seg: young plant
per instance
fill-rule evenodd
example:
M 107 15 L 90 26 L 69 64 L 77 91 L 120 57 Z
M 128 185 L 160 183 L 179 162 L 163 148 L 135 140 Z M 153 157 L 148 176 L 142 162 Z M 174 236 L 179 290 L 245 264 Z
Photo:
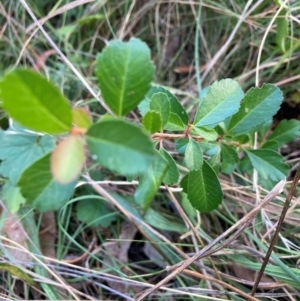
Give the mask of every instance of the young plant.
M 72 109 L 69 103 L 57 88 L 39 73 L 26 69 L 16 69 L 7 73 L 0 83 L 0 87 L 3 109 L 11 119 L 10 126 L 7 130 L 0 130 L 0 172 L 5 182 L 3 187 L 2 196 L 11 211 L 16 212 L 22 204 L 28 204 L 39 211 L 56 210 L 62 207 L 72 196 L 79 178 L 91 164 L 91 159 L 116 174 L 124 176 L 130 181 L 137 178 L 139 183 L 134 195 L 135 201 L 146 212 L 161 185 L 180 185 L 192 205 L 201 212 L 207 212 L 215 209 L 221 204 L 223 196 L 218 173 L 230 174 L 235 171 L 251 173 L 256 168 L 262 182 L 271 185 L 287 176 L 290 169 L 276 149 L 298 137 L 300 129 L 300 122 L 296 120 L 282 121 L 272 133 L 266 137 L 273 116 L 279 110 L 283 97 L 279 88 L 271 84 L 265 84 L 259 88 L 252 88 L 245 93 L 234 79 L 224 79 L 214 83 L 202 91 L 197 111 L 193 119 L 173 94 L 161 86 L 151 85 L 155 70 L 150 58 L 150 49 L 138 39 L 132 38 L 129 42 L 113 41 L 97 56 L 96 73 L 103 99 L 110 111 L 95 122 L 83 108 L 76 107 Z M 138 107 L 142 120 L 140 124 L 129 120 L 126 115 Z M 176 152 L 176 159 L 164 145 L 166 139 L 173 140 Z M 258 133 L 258 147 L 253 149 L 254 132 Z

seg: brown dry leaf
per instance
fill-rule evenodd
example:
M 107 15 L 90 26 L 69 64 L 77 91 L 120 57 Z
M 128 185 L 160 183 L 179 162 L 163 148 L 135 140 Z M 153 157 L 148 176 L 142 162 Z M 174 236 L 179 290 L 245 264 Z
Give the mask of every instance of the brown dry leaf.
M 108 242 L 103 245 L 104 252 L 103 257 L 104 267 L 110 267 L 115 265 L 114 261 L 121 263 L 125 265 L 128 263 L 128 251 L 133 240 L 137 232 L 137 227 L 133 224 L 125 221 L 122 225 L 122 229 L 118 241 Z M 129 290 L 128 286 L 124 283 L 111 280 L 107 280 L 108 285 L 113 289 L 119 292 L 123 293 L 127 293 Z M 125 267 L 121 269 L 124 273 L 128 275 L 129 271 Z M 139 291 L 141 287 L 133 287 L 129 287 L 134 291 Z
M 10 240 L 17 243 L 26 249 L 28 249 L 27 240 L 27 234 L 19 220 L 18 216 L 7 212 L 5 218 L 2 230 L 3 234 Z M 19 262 L 24 266 L 30 264 L 31 258 L 29 254 L 20 249 L 12 243 L 5 241 L 4 244 L 8 246 L 12 246 L 13 248 L 8 247 L 6 250 L 8 254 L 10 260 L 15 260 Z
M 54 211 L 50 211 L 42 214 L 41 225 L 39 235 L 39 239 L 42 253 L 45 257 L 56 258 L 55 241 L 56 241 L 57 231 L 55 216 Z

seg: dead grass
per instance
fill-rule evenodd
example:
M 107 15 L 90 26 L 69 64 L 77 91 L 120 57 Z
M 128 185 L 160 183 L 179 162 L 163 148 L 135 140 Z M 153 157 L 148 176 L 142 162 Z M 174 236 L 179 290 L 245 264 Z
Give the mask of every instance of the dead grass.
M 140 37 L 151 47 L 153 59 L 157 67 L 156 82 L 173 89 L 190 113 L 194 112 L 199 90 L 217 80 L 228 77 L 237 79 L 245 90 L 259 82 L 277 83 L 287 96 L 298 89 L 299 71 L 298 63 L 300 54 L 298 47 L 300 1 L 290 1 L 290 20 L 293 31 L 290 38 L 294 46 L 293 50 L 285 54 L 281 53 L 275 43 L 276 25 L 272 25 L 266 30 L 278 8 L 273 1 L 210 1 L 170 0 L 96 1 L 88 0 L 66 1 L 19 1 L 3 0 L 0 4 L 0 76 L 8 69 L 17 66 L 25 66 L 36 69 L 45 74 L 60 87 L 71 101 L 86 103 L 92 107 L 103 100 L 98 96 L 94 72 L 95 57 L 110 39 L 116 37 L 126 40 L 132 36 Z M 40 217 L 37 227 L 24 218 L 32 213 L 25 212 L 19 216 L 23 229 L 28 236 L 28 249 L 1 234 L 1 263 L 12 263 L 36 282 L 32 287 L 16 272 L 3 270 L 1 276 L 1 294 L 10 300 L 51 299 L 95 299 L 133 300 L 170 274 L 165 268 L 190 258 L 206 246 L 216 241 L 223 233 L 256 208 L 268 191 L 241 172 L 237 172 L 228 177 L 220 176 L 225 196 L 224 203 L 217 211 L 201 215 L 188 205 L 175 188 L 168 191 L 161 189 L 153 205 L 155 210 L 164 214 L 165 220 L 154 221 L 155 215 L 141 216 L 129 199 L 105 192 L 106 187 L 130 197 L 135 188 L 133 183 L 116 181 L 104 172 L 106 178 L 99 182 L 86 178 L 84 183 L 106 197 L 117 216 L 116 222 L 109 228 L 93 227 L 80 223 L 76 218 L 75 211 L 76 203 L 88 195 L 80 194 L 73 199 L 49 221 L 43 223 Z M 284 192 L 261 210 L 249 224 L 241 224 L 242 231 L 228 244 L 223 241 L 213 245 L 219 250 L 213 254 L 205 256 L 162 286 L 147 299 L 178 300 L 245 300 L 253 285 L 257 268 L 256 264 L 262 261 L 283 206 L 284 198 L 291 182 L 287 182 Z M 259 287 L 259 293 L 250 300 L 298 300 L 300 289 L 299 283 L 284 274 L 284 266 L 300 277 L 296 269 L 296 263 L 299 257 L 299 197 L 293 200 L 264 279 Z M 39 242 L 52 223 L 58 226 L 54 232 L 56 245 L 49 248 L 56 253 L 56 258 L 49 258 L 39 251 Z M 7 241 L 15 251 L 22 250 L 32 257 L 26 265 L 10 254 Z M 290 161 L 293 166 L 299 162 L 299 148 L 295 149 Z M 44 31 L 33 22 L 29 12 L 38 20 Z M 128 220 L 133 228 L 127 233 Z M 97 109 L 94 118 L 103 113 Z M 2 227 L 7 222 L 2 214 Z M 198 28 L 199 40 L 194 40 Z M 39 240 L 37 235 L 38 231 L 43 231 Z M 175 231 L 170 231 L 170 223 L 174 227 Z M 257 59 L 261 48 L 261 58 Z

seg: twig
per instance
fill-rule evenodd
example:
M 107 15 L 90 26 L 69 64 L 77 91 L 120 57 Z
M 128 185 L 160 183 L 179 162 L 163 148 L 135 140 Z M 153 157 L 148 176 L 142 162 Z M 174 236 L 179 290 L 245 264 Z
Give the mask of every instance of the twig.
M 197 259 L 198 260 L 208 256 L 210 256 L 220 251 L 229 245 L 234 241 L 235 241 L 238 236 L 243 232 L 248 225 L 249 224 L 249 220 L 248 222 L 246 222 L 231 236 L 226 241 L 222 243 L 216 248 L 211 250 L 207 249 L 209 247 L 208 246 L 212 245 L 212 248 L 219 240 L 219 238 L 215 239 L 215 240 L 205 247 L 205 252 L 203 248 L 201 252 L 201 254 Z M 181 262 L 171 266 L 167 267 L 166 270 L 169 271 L 179 267 L 182 265 L 182 262 Z
M 126 218 L 137 226 L 139 230 L 144 236 L 148 238 L 148 236 L 143 227 L 150 231 L 155 235 L 158 237 L 173 249 L 178 254 L 184 258 L 187 258 L 187 255 L 179 248 L 175 245 L 170 242 L 167 238 L 157 231 L 150 226 L 140 218 L 136 217 L 135 215 L 128 211 L 120 205 L 118 201 L 111 195 L 101 186 L 99 185 L 94 181 L 93 181 L 89 175 L 85 175 L 84 174 L 83 179 L 84 177 L 94 190 L 106 199 L 110 201 L 115 207 L 123 213 Z M 151 239 L 148 240 L 151 241 Z
M 258 301 L 260 300 L 254 297 L 248 297 L 250 296 L 246 293 L 225 282 L 210 276 L 204 276 L 197 272 L 184 269 L 182 272 L 191 276 L 202 279 L 207 280 L 211 282 L 214 282 L 222 286 L 227 288 L 232 291 L 251 301 Z
M 190 258 L 186 260 L 181 262 L 179 267 L 174 270 L 174 271 L 153 287 L 144 292 L 141 296 L 136 299 L 136 301 L 141 301 L 150 294 L 159 288 L 181 272 L 202 256 L 202 255 L 208 251 L 227 236 L 234 231 L 240 229 L 250 222 L 262 208 L 268 204 L 272 200 L 280 193 L 281 193 L 283 188 L 285 184 L 285 180 L 282 180 L 271 190 L 260 204 L 251 211 L 235 224 L 227 230 L 221 235 L 216 239 L 205 247 L 199 252 Z

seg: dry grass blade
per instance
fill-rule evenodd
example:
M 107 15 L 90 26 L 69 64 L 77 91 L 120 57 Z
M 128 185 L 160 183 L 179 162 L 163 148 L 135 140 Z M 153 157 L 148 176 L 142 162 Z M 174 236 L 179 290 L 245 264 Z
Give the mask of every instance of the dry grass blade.
M 261 0 L 256 2 L 251 9 L 248 10 L 253 0 L 249 0 L 251 1 L 248 1 L 242 14 L 238 21 L 238 22 L 228 38 L 226 42 L 223 46 L 216 54 L 208 64 L 206 69 L 202 76 L 202 80 L 204 80 L 206 76 L 207 76 L 211 69 L 226 51 L 228 48 L 240 26 L 242 23 L 252 12 L 254 10 L 264 1 Z
M 80 80 L 82 83 L 87 89 L 97 100 L 106 110 L 106 111 L 110 113 L 114 116 L 114 114 L 109 108 L 100 98 L 95 92 L 82 75 L 75 67 L 54 42 L 47 32 L 45 31 L 43 27 L 39 22 L 33 12 L 30 8 L 25 0 L 20 0 L 20 1 L 39 29 L 43 34 L 48 42 L 59 55 L 64 62 L 74 73 Z
M 0 235 L 0 239 L 5 243 L 9 243 L 12 247 L 16 248 L 27 254 L 34 260 L 39 264 L 46 269 L 49 274 L 49 275 L 53 276 L 56 281 L 67 291 L 69 292 L 74 299 L 78 301 L 80 300 L 75 293 L 73 289 L 68 286 L 59 276 L 44 264 L 42 260 L 37 257 L 39 256 L 37 256 L 18 243 L 9 239 L 5 237 Z
M 137 226 L 140 232 L 147 238 L 147 234 L 143 231 L 142 226 L 146 228 L 166 243 L 178 253 L 176 254 L 178 254 L 184 258 L 187 258 L 187 256 L 184 252 L 165 237 L 142 220 L 138 219 L 120 205 L 117 200 L 116 200 L 104 189 L 94 181 L 89 177 L 91 176 L 84 176 L 84 177 L 97 193 L 98 193 L 104 197 L 108 200 L 117 208 L 123 213 L 126 218 Z
M 64 13 L 72 9 L 85 4 L 96 1 L 94 0 L 76 0 L 78 1 L 74 1 L 63 6 L 52 12 L 38 21 L 38 23 L 40 23 L 42 25 L 47 21 L 52 18 L 56 16 Z M 26 30 L 26 33 L 28 33 L 34 29 L 37 25 L 36 21 L 35 23 L 31 24 Z
M 241 228 L 249 223 L 258 213 L 263 208 L 271 201 L 280 193 L 281 193 L 285 184 L 285 180 L 282 180 L 271 190 L 260 204 L 255 208 L 247 214 L 240 220 L 221 235 L 216 239 L 210 243 L 199 252 L 190 258 L 180 263 L 180 266 L 176 265 L 176 269 L 170 274 L 152 288 L 143 293 L 140 297 L 137 298 L 137 301 L 141 301 L 145 298 L 150 294 L 166 283 L 174 277 L 176 276 L 207 252 L 231 233 L 236 230 Z
M 251 296 L 254 296 L 260 281 L 270 257 L 274 247 L 281 228 L 283 222 L 286 214 L 289 208 L 290 203 L 297 186 L 300 179 L 300 165 L 299 165 L 290 190 L 288 194 L 278 222 L 278 224 L 267 253 L 264 259 L 262 266 L 255 282 L 253 288 L 251 292 Z
M 200 279 L 204 279 L 209 281 L 214 282 L 224 287 L 225 288 L 229 289 L 234 292 L 239 294 L 245 298 L 246 298 L 251 301 L 258 301 L 260 300 L 254 297 L 248 297 L 250 296 L 246 293 L 238 289 L 233 286 L 222 281 L 217 279 L 210 276 L 206 276 L 202 275 L 201 274 L 194 271 L 189 271 L 191 270 L 184 269 L 182 272 L 191 276 L 193 276 Z

